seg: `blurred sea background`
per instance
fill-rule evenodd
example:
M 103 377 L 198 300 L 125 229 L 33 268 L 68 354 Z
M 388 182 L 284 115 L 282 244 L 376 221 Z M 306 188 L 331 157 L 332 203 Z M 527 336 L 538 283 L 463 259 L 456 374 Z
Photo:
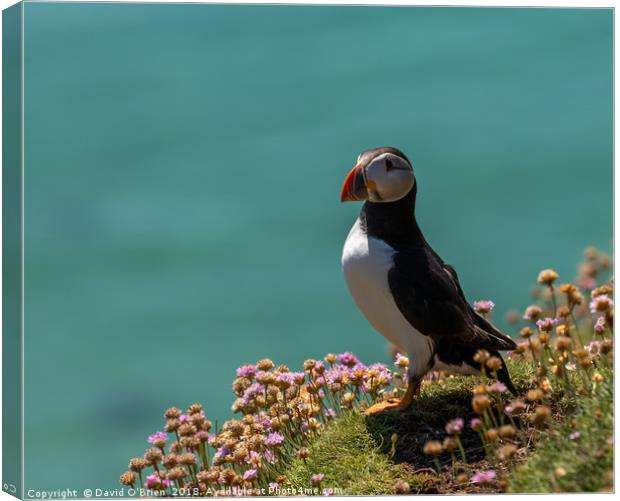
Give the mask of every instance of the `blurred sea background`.
M 114 488 L 130 457 L 144 452 L 147 435 L 162 428 L 165 408 L 203 402 L 208 417 L 221 423 L 229 417 L 235 367 L 265 357 L 297 367 L 307 358 L 350 349 L 367 362 L 389 360 L 384 340 L 371 329 L 349 298 L 340 270 L 341 246 L 361 206 L 338 202 L 341 183 L 361 150 L 385 144 L 399 147 L 412 159 L 419 186 L 417 216 L 429 242 L 458 271 L 468 299 L 494 299 L 496 322 L 505 328 L 504 312 L 528 305 L 528 293 L 540 268 L 555 267 L 564 281 L 572 279 L 583 248 L 591 244 L 610 250 L 612 234 L 612 10 L 93 4 L 25 3 L 25 219 L 26 489 Z

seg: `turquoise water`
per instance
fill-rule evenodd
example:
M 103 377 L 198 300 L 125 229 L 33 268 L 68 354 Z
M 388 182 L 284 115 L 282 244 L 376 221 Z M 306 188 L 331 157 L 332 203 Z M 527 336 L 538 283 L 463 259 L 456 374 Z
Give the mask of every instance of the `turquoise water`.
M 227 419 L 232 396 L 230 385 L 236 366 L 267 356 L 292 366 L 330 351 L 352 350 L 366 361 L 387 360 L 386 346 L 361 317 L 349 297 L 340 273 L 340 249 L 360 206 L 339 203 L 340 183 L 362 149 L 387 144 L 402 148 L 413 161 L 419 187 L 418 219 L 430 243 L 458 272 L 469 299 L 493 298 L 499 323 L 508 309 L 527 305 L 527 292 L 540 268 L 552 266 L 570 280 L 583 247 L 592 244 L 609 249 L 612 232 L 612 10 L 287 7 L 171 5 L 81 5 L 29 3 L 25 6 L 26 366 L 26 489 L 114 487 L 130 456 L 142 453 L 148 434 L 160 428 L 165 407 L 202 402 L 211 418 Z

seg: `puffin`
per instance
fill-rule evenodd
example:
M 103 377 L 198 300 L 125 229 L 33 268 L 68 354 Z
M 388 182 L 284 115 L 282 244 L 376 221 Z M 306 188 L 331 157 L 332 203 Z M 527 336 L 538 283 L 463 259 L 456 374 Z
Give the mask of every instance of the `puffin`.
M 341 192 L 341 202 L 358 201 L 365 202 L 346 239 L 342 254 L 342 269 L 349 292 L 360 311 L 375 330 L 409 357 L 410 363 L 407 372 L 407 387 L 402 399 L 389 399 L 367 410 L 367 414 L 389 409 L 406 410 L 411 406 L 428 371 L 446 371 L 452 373 L 474 375 L 481 373 L 481 364 L 473 360 L 479 349 L 502 360 L 502 366 L 496 373 L 497 378 L 514 394 L 515 389 L 499 351 L 516 349 L 515 342 L 472 308 L 466 299 L 454 268 L 443 261 L 426 240 L 417 222 L 415 212 L 417 184 L 412 165 L 403 152 L 393 147 L 379 147 L 364 151 L 358 156 L 356 164 L 345 177 Z

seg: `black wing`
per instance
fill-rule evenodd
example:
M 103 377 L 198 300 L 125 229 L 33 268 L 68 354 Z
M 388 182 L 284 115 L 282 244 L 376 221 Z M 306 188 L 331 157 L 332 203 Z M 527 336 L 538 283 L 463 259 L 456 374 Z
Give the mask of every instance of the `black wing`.
M 488 323 L 473 311 L 466 301 L 455 273 L 451 267 L 447 267 L 439 257 L 429 248 L 419 248 L 397 252 L 394 257 L 394 265 L 387 276 L 391 292 L 400 311 L 414 328 L 425 335 L 437 338 L 453 338 L 465 343 L 472 347 L 493 350 L 514 349 L 514 342 L 496 329 L 487 330 Z
M 466 300 L 458 279 L 458 276 L 455 269 L 450 265 L 443 263 L 444 269 L 449 273 L 463 300 L 467 304 L 468 310 L 473 321 L 476 326 L 488 334 L 488 335 L 497 339 L 498 345 L 495 349 L 502 350 L 514 350 L 517 346 L 514 340 L 502 332 L 498 329 L 486 319 L 476 312 Z

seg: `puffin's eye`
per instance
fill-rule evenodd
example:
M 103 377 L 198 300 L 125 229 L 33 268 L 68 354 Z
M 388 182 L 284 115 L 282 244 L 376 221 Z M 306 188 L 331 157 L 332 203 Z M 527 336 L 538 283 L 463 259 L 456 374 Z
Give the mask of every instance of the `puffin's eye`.
M 390 170 L 393 166 L 392 161 L 388 158 L 387 157 L 385 162 L 386 170 Z

